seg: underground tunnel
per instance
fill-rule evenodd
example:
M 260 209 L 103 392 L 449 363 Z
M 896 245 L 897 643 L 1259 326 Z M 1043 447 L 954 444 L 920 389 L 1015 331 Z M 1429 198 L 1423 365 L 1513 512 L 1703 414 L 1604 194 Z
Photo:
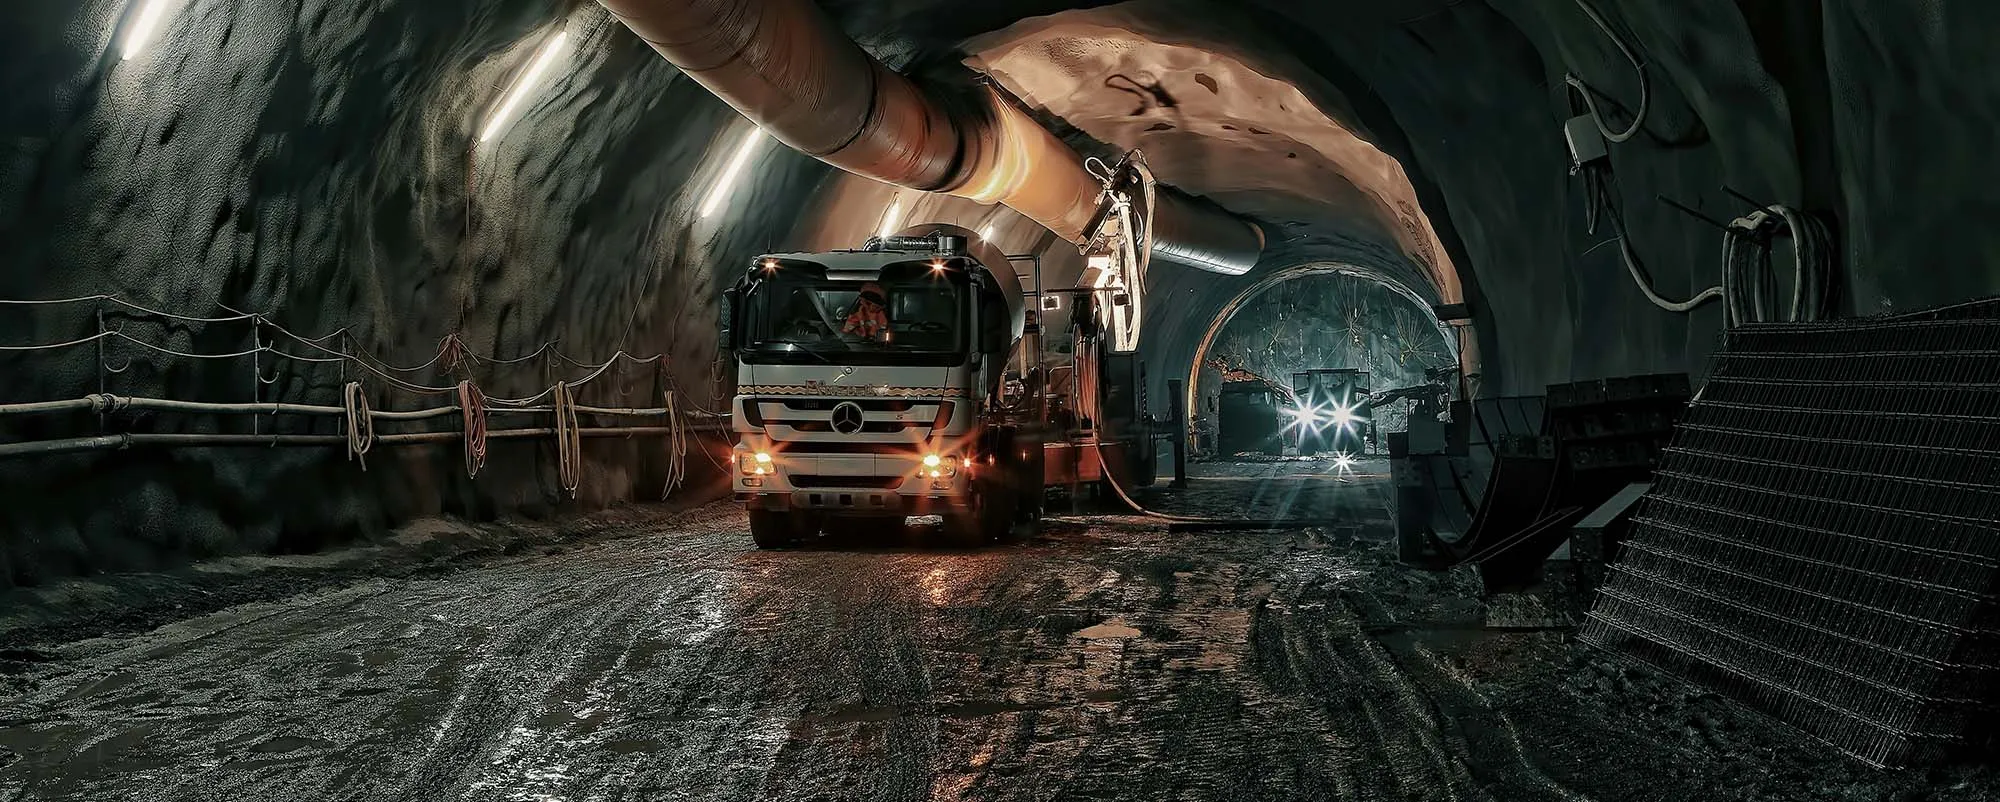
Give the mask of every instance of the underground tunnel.
M 2000 659 L 2000 273 L 1990 185 L 2000 89 L 1984 54 L 2000 32 L 2000 6 L 1969 0 L 1328 0 L 943 3 L 935 0 L 25 0 L 0 14 L 0 799 L 658 799 L 1988 800 L 2000 794 L 1992 723 Z

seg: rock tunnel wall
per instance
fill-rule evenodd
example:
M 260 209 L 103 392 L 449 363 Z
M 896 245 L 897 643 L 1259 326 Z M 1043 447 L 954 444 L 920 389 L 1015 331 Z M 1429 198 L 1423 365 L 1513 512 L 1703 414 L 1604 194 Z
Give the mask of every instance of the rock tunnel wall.
M 1661 193 L 1726 220 L 1749 209 L 1720 191 L 1725 184 L 1758 198 L 1832 214 L 1840 231 L 1845 313 L 1870 314 L 1950 303 L 2000 292 L 2000 233 L 1980 223 L 1993 202 L 1986 186 L 2000 156 L 1982 145 L 2000 113 L 2000 82 L 1978 67 L 1981 44 L 2000 32 L 2000 6 L 1968 0 L 1881 4 L 1634 0 L 1597 0 L 1607 17 L 1639 47 L 1653 81 L 1652 110 L 1639 138 L 1611 148 L 1618 195 L 1638 251 L 1664 295 L 1683 299 L 1720 278 L 1721 234 L 1655 200 Z M 1447 216 L 1481 289 L 1497 345 L 1488 356 L 1490 393 L 1538 392 L 1545 383 L 1659 371 L 1700 370 L 1721 322 L 1714 304 L 1686 317 L 1657 310 L 1638 293 L 1603 231 L 1585 232 L 1580 184 L 1570 176 L 1558 126 L 1570 113 L 1561 77 L 1571 71 L 1627 108 L 1637 104 L 1637 77 L 1614 46 L 1572 2 L 1443 3 L 1363 26 L 1338 3 L 1271 11 L 1291 28 L 1274 32 L 1335 83 L 1380 102 L 1356 104 L 1369 130 L 1399 129 L 1408 145 L 1381 144 L 1440 191 L 1427 212 Z
M 709 375 L 714 353 L 714 270 L 782 237 L 825 168 L 778 147 L 762 149 L 724 213 L 702 220 L 694 208 L 743 134 L 740 119 L 590 4 L 529 0 L 309 0 L 289 4 L 175 0 L 149 50 L 123 62 L 114 35 L 126 2 L 9 3 L 0 13 L 0 299 L 45 299 L 111 293 L 179 314 L 222 317 L 225 307 L 256 312 L 307 337 L 349 328 L 352 347 L 404 367 L 433 361 L 443 337 L 459 334 L 469 354 L 504 360 L 551 343 L 576 362 L 599 364 L 617 352 L 665 355 L 664 366 L 623 362 L 577 391 L 578 403 L 652 408 L 675 385 L 689 404 L 714 405 Z M 218 553 L 307 550 L 439 512 L 481 519 L 660 497 L 667 465 L 663 440 L 585 440 L 578 498 L 559 492 L 552 440 L 494 441 L 483 473 L 468 480 L 458 445 L 374 449 L 364 471 L 337 448 L 135 450 L 0 461 L 0 585 L 31 583 L 66 574 L 159 568 Z M 113 338 L 108 361 L 129 370 L 102 376 L 93 347 L 0 354 L 0 403 L 65 399 L 99 391 L 221 403 L 252 400 L 251 359 L 179 359 Z M 443 387 L 471 377 L 492 397 L 525 397 L 590 371 L 545 355 L 524 362 L 393 373 L 405 382 Z M 109 325 L 136 339 L 188 353 L 224 354 L 252 347 L 246 322 L 193 323 L 114 313 Z M 553 26 L 567 23 L 572 44 L 500 138 L 472 150 L 480 125 Z M 261 355 L 261 400 L 338 405 L 340 384 L 359 369 Z M 0 308 L 0 344 L 55 343 L 96 334 L 95 303 Z M 249 419 L 134 414 L 111 419 L 112 432 L 251 432 Z M 4 441 L 97 434 L 98 420 L 87 414 L 0 418 Z M 452 399 L 397 391 L 384 378 L 360 375 L 375 409 L 439 406 Z M 259 419 L 258 431 L 339 433 L 337 420 Z M 263 340 L 288 353 L 325 356 L 266 327 Z M 688 454 L 691 471 L 715 473 L 703 455 Z
M 1653 95 L 1642 134 L 1611 149 L 1615 196 L 1640 259 L 1662 295 L 1681 300 L 1720 281 L 1721 233 L 1657 200 L 1662 194 L 1726 221 L 1751 209 L 1723 192 L 1722 187 L 1829 216 L 1840 240 L 1841 313 L 1872 314 L 1950 303 L 2000 292 L 2000 272 L 1991 260 L 2000 236 L 1983 224 L 1993 200 L 1985 187 L 1999 157 L 1981 144 L 2000 114 L 2000 87 L 1981 65 L 1981 45 L 2000 33 L 2000 6 L 1974 0 L 1824 4 L 1761 0 L 1593 0 L 1645 61 Z M 1141 0 L 1060 12 L 1069 30 L 1119 28 L 1156 41 L 1221 49 L 1304 90 L 1327 116 L 1401 163 L 1473 307 L 1488 394 L 1538 393 L 1550 383 L 1661 371 L 1701 372 L 1722 320 L 1715 303 L 1685 315 L 1658 310 L 1634 286 L 1603 223 L 1588 231 L 1582 182 L 1571 176 L 1560 125 L 1575 112 L 1562 78 L 1573 72 L 1597 91 L 1614 127 L 1622 127 L 1639 98 L 1638 77 L 1611 40 L 1571 0 L 1431 0 L 1411 3 Z M 1291 221 L 1261 271 L 1289 269 L 1299 257 L 1342 259 L 1391 277 L 1414 274 L 1393 249 L 1345 227 Z M 1138 115 L 1099 126 L 1107 130 L 1187 129 L 1187 104 L 1126 102 L 1104 115 Z M 1039 98 L 1102 93 L 1105 76 L 1087 72 L 1032 87 Z M 1183 99 L 1214 90 L 1190 75 L 1164 71 L 1141 76 L 1163 96 Z M 1231 162 L 1225 184 L 1284 183 L 1291 164 L 1273 159 L 1263 180 Z M 1190 355 L 1177 332 L 1161 331 L 1163 366 Z M 976 40 L 1008 42 L 1057 25 L 1042 21 Z M 1203 194 L 1201 168 L 1188 168 L 1183 188 Z M 1256 145 L 1223 139 L 1212 150 L 1225 155 Z M 1202 149 L 1181 141 L 1176 158 L 1202 158 Z M 1218 119 L 1195 121 L 1208 130 L 1242 129 Z
M 774 147 L 761 152 L 726 214 L 705 222 L 692 208 L 742 131 L 735 116 L 587 3 L 564 0 L 298 0 L 288 3 L 175 0 L 150 51 L 121 62 L 114 39 L 129 0 L 0 3 L 0 298 L 50 298 L 113 292 L 189 315 L 248 308 L 304 335 L 352 327 L 355 347 L 401 365 L 423 365 L 449 333 L 484 357 L 517 357 L 551 341 L 582 362 L 619 351 L 670 354 L 672 370 L 585 389 L 586 403 L 612 403 L 671 384 L 703 388 L 712 347 L 712 265 L 787 243 L 826 168 Z M 1820 4 L 1770 0 L 1595 0 L 1645 57 L 1654 93 L 1643 135 L 1611 149 L 1617 196 L 1638 251 L 1663 294 L 1684 298 L 1718 278 L 1721 235 L 1654 200 L 1662 193 L 1724 219 L 1745 211 L 1721 186 L 1835 217 L 1846 314 L 1898 311 L 2000 293 L 2000 231 L 1990 226 L 2000 88 L 1984 52 L 2000 29 L 2000 5 L 1972 0 Z M 1571 106 L 1561 78 L 1574 71 L 1616 108 L 1636 105 L 1637 79 L 1614 45 L 1573 3 L 1532 0 L 1323 1 L 1145 0 L 1116 7 L 1187 44 L 1201 40 L 1300 88 L 1331 118 L 1400 163 L 1474 311 L 1486 395 L 1533 393 L 1555 381 L 1700 368 L 1720 323 L 1713 305 L 1686 316 L 1655 310 L 1634 288 L 1604 230 L 1589 232 L 1559 132 Z M 647 443 L 590 443 L 581 499 L 561 502 L 547 443 L 497 444 L 485 474 L 467 481 L 454 447 L 374 453 L 365 474 L 335 450 L 139 451 L 0 463 L 0 582 L 30 582 L 74 572 L 156 567 L 215 552 L 304 549 L 440 511 L 481 517 L 601 504 L 655 493 L 660 455 Z M 823 5 L 889 64 L 916 69 L 961 64 L 967 40 L 1073 4 L 1048 0 L 963 7 L 941 0 L 829 0 Z M 190 362 L 123 347 L 112 358 L 133 366 L 104 380 L 110 392 L 212 401 L 249 400 L 249 367 L 237 361 Z M 1198 313 L 1263 275 L 1220 281 L 1162 266 L 1148 287 L 1185 305 L 1186 315 L 1149 315 L 1156 378 L 1180 372 L 1212 317 Z M 96 355 L 89 348 L 0 355 L 5 401 L 73 398 L 100 388 Z M 1394 246 L 1305 221 L 1276 239 L 1262 272 L 1327 261 L 1414 276 Z M 501 141 L 467 158 L 477 127 L 553 25 L 568 23 L 572 49 Z M 95 334 L 94 307 L 0 309 L 0 344 L 54 343 Z M 113 321 L 134 338 L 192 353 L 230 353 L 252 344 L 242 326 L 133 319 Z M 262 399 L 334 404 L 338 369 L 266 363 Z M 473 372 L 496 395 L 531 395 L 565 374 L 553 364 L 517 373 L 491 366 Z M 92 416 L 0 420 L 8 439 L 95 434 Z M 248 423 L 151 416 L 111 422 L 136 431 L 247 430 Z M 374 387 L 376 407 L 421 403 Z M 441 384 L 460 376 L 414 371 L 410 380 Z M 1254 31 L 1256 46 L 1230 43 L 1237 29 Z

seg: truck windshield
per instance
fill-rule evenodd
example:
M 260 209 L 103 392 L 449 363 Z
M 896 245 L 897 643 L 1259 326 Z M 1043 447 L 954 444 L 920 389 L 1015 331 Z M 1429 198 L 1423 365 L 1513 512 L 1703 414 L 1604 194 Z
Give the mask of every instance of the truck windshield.
M 746 297 L 745 356 L 754 362 L 803 362 L 830 361 L 844 364 L 953 365 L 963 360 L 967 288 L 962 275 L 938 276 L 925 271 L 924 276 L 900 277 L 885 275 L 878 281 L 836 281 L 813 278 L 766 278 Z

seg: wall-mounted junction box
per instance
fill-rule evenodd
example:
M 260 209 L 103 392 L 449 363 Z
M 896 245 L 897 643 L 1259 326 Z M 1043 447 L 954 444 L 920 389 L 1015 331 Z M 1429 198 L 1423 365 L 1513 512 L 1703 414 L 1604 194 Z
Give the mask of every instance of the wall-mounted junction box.
M 1572 171 L 1608 157 L 1608 146 L 1592 117 L 1588 115 L 1582 115 L 1568 119 L 1564 126 L 1564 134 L 1572 159 Z

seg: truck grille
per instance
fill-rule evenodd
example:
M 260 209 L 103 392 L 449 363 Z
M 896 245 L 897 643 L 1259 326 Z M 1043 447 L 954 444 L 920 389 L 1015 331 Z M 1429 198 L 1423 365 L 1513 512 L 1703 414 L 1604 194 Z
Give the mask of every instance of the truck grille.
M 899 476 L 845 476 L 820 475 L 816 476 L 791 476 L 787 478 L 794 487 L 802 489 L 878 489 L 893 490 L 898 488 L 904 483 L 904 478 Z
M 914 428 L 921 428 L 927 425 L 913 422 L 881 421 L 866 421 L 858 433 L 869 434 L 890 434 L 899 433 Z M 800 432 L 817 433 L 825 433 L 834 431 L 830 422 L 823 420 L 772 420 L 772 424 L 788 426 Z
M 899 399 L 833 398 L 812 398 L 810 399 L 785 399 L 781 402 L 787 410 L 798 411 L 830 411 L 840 403 L 854 403 L 866 412 L 905 412 L 920 406 L 935 406 L 940 402 L 934 401 L 916 401 Z

